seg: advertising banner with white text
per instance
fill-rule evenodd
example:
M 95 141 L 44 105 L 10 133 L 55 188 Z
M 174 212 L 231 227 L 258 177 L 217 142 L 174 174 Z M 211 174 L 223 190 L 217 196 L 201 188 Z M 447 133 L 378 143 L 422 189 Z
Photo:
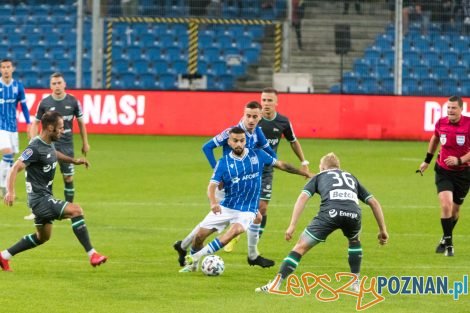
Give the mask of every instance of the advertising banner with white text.
M 117 91 L 95 90 L 72 90 L 68 92 L 76 97 L 82 104 L 85 122 L 89 133 L 116 134 L 183 135 L 199 135 L 212 136 L 237 123 L 242 118 L 244 105 L 250 101 L 260 101 L 260 93 L 206 92 L 174 91 Z M 408 97 L 386 96 L 294 94 L 279 94 L 278 111 L 290 118 L 297 136 L 303 138 L 381 139 L 386 140 L 429 140 L 437 120 L 446 114 L 445 104 L 448 98 L 436 97 Z M 31 115 L 35 115 L 39 101 L 49 94 L 49 90 L 27 89 L 27 100 Z M 23 116 L 20 112 L 18 116 L 20 132 L 26 130 Z M 467 104 L 464 103 L 464 114 L 467 115 Z

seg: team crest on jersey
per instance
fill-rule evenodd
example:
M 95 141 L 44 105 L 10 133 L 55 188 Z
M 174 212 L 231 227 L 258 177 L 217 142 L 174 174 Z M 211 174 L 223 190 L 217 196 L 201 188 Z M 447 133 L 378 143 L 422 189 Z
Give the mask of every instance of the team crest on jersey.
M 254 164 L 252 165 L 258 164 L 258 158 L 256 157 L 252 157 L 250 159 L 252 164 Z
M 13 88 L 12 89 L 14 94 L 17 94 L 18 92 L 18 87 L 17 86 L 13 86 Z
M 456 138 L 457 143 L 459 146 L 463 146 L 465 143 L 465 136 L 463 135 L 457 135 Z
M 54 111 L 55 109 L 55 107 L 52 107 L 48 110 L 50 111 Z
M 30 158 L 33 154 L 33 150 L 30 148 L 28 148 L 24 150 L 21 156 L 22 161 L 23 160 L 26 160 Z
M 446 135 L 447 134 L 441 134 L 440 137 L 440 143 L 443 145 L 445 145 L 447 140 Z
M 274 133 L 275 132 L 279 132 L 279 129 L 277 128 L 273 128 Z
M 232 183 L 234 184 L 239 183 L 240 179 L 241 178 L 236 177 L 232 179 Z

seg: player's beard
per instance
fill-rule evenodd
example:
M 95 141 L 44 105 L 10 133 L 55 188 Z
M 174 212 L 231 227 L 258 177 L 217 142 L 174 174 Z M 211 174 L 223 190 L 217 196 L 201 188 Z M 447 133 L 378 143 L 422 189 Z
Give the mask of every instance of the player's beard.
M 233 149 L 234 154 L 238 156 L 241 156 L 243 154 L 244 148 L 240 147 L 237 147 Z

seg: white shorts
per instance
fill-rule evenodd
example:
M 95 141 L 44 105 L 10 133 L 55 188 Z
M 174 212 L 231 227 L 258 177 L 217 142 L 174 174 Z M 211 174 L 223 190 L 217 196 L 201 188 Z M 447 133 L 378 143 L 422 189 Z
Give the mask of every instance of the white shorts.
M 221 206 L 221 213 L 215 214 L 211 211 L 204 219 L 199 225 L 199 227 L 207 229 L 216 229 L 219 234 L 229 225 L 236 223 L 241 224 L 245 232 L 257 215 L 253 212 L 249 212 L 230 209 L 225 207 Z
M 0 150 L 8 149 L 12 149 L 13 153 L 18 153 L 19 151 L 19 141 L 18 132 L 13 132 L 2 130 L 0 130 Z

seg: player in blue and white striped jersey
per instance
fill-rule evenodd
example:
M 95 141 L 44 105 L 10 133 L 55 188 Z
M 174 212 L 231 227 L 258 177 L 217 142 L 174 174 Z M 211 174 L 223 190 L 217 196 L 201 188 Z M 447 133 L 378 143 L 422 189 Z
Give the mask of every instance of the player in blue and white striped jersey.
M 209 184 L 208 189 L 211 211 L 199 225 L 199 229 L 193 240 L 191 248 L 191 255 L 186 256 L 186 266 L 179 272 L 196 272 L 199 259 L 207 255 L 215 253 L 234 238 L 246 231 L 250 226 L 258 213 L 258 209 L 261 186 L 261 175 L 265 165 L 270 165 L 287 172 L 307 177 L 311 177 L 310 173 L 296 168 L 291 165 L 272 157 L 262 150 L 246 148 L 246 135 L 244 130 L 238 126 L 230 129 L 228 143 L 232 150 L 229 154 L 222 157 L 217 164 Z M 215 193 L 218 185 L 223 183 L 226 191 L 225 198 L 219 203 L 216 198 Z M 207 245 L 203 246 L 205 239 L 216 231 L 221 232 L 230 225 L 229 230 L 222 235 L 216 238 Z M 253 246 L 248 236 L 249 255 Z
M 213 150 L 218 147 L 222 147 L 224 156 L 230 153 L 232 149 L 228 144 L 229 132 L 234 127 L 239 127 L 244 130 L 246 138 L 246 148 L 257 148 L 262 149 L 276 159 L 276 154 L 269 144 L 261 129 L 257 126 L 262 116 L 262 108 L 261 104 L 255 101 L 251 101 L 245 105 L 243 117 L 238 125 L 230 127 L 214 137 L 203 145 L 203 150 L 212 168 L 216 166 L 216 161 Z M 173 246 L 178 253 L 178 259 L 180 266 L 184 266 L 184 258 L 195 234 L 197 233 L 199 227 L 197 226 L 181 241 L 177 241 Z M 257 255 L 253 255 L 248 259 L 249 265 L 259 265 L 264 267 L 268 267 L 274 265 L 274 261 L 262 258 Z M 259 232 L 259 226 L 262 217 L 259 215 L 254 222 L 254 226 L 249 228 L 248 236 L 253 235 L 255 237 L 254 232 Z M 224 189 L 222 183 L 217 190 L 216 196 L 219 201 L 224 198 Z M 235 243 L 240 239 L 237 236 L 230 244 L 225 247 L 225 252 L 231 252 Z M 258 237 L 257 242 L 259 239 L 259 234 Z
M 3 196 L 6 190 L 6 178 L 12 166 L 14 158 L 14 154 L 19 152 L 19 144 L 17 126 L 17 108 L 18 102 L 21 103 L 23 114 L 28 125 L 27 133 L 29 133 L 30 123 L 30 116 L 26 102 L 25 91 L 22 83 L 13 78 L 13 73 L 15 69 L 12 59 L 2 59 L 0 62 L 0 71 L 1 75 L 0 84 L 0 150 L 3 156 L 0 162 L 0 190 Z

